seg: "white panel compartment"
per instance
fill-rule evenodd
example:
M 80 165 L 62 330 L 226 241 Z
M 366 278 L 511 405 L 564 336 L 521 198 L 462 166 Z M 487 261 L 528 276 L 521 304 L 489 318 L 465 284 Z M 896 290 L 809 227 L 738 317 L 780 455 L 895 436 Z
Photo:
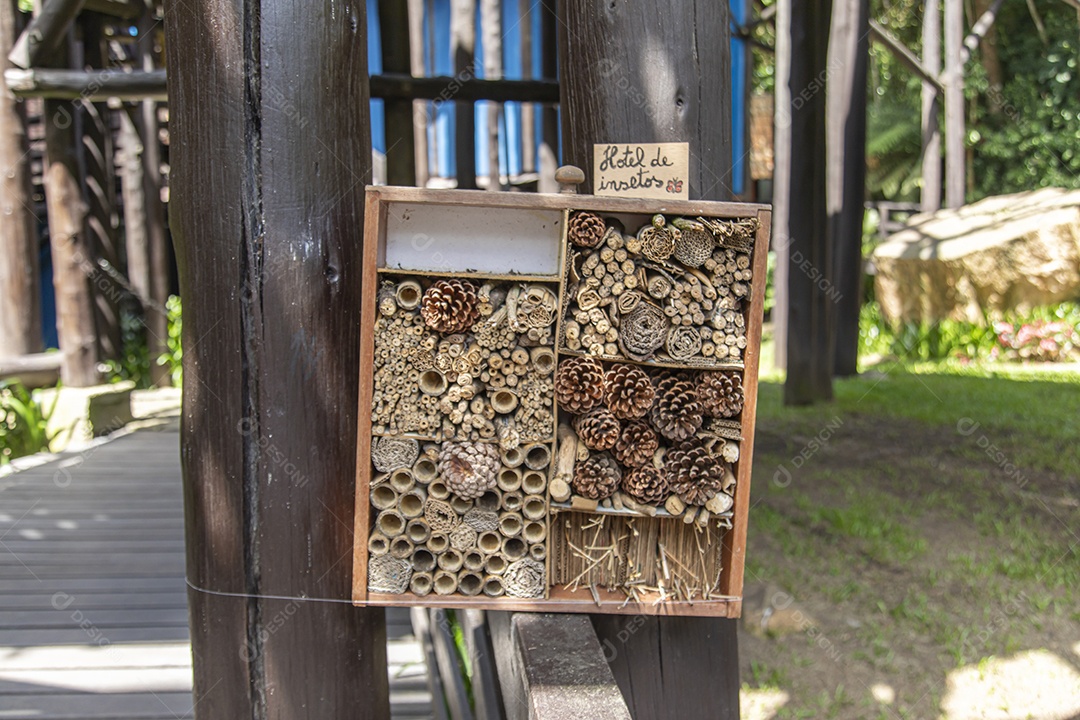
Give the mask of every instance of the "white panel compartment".
M 562 210 L 481 207 L 403 203 L 391 203 L 387 210 L 384 268 L 420 271 L 557 276 L 559 272 L 559 250 L 563 214 Z

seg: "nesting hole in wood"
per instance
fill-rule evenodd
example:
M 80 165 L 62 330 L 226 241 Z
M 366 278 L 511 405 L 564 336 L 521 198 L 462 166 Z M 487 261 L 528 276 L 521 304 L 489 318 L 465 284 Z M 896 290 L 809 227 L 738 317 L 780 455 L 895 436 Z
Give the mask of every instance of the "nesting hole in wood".
M 427 546 L 430 551 L 434 553 L 443 553 L 449 546 L 449 539 L 447 535 L 443 533 L 433 533 L 427 541 Z
M 517 515 L 507 514 L 500 518 L 499 525 L 499 530 L 501 534 L 507 537 L 517 536 L 522 531 L 522 521 Z
M 528 551 L 525 541 L 518 537 L 507 537 L 503 544 L 503 553 L 506 559 L 510 561 L 514 561 L 524 558 Z
M 412 556 L 412 561 L 414 569 L 419 572 L 429 572 L 435 569 L 436 563 L 434 554 L 427 549 L 423 548 L 416 548 Z
M 485 531 L 479 535 L 477 542 L 478 547 L 484 554 L 490 554 L 498 552 L 501 547 L 502 540 L 498 534 L 492 531 Z
M 458 588 L 461 593 L 468 596 L 474 596 L 479 594 L 483 587 L 483 580 L 479 574 L 470 572 L 466 572 L 459 575 Z
M 539 471 L 533 470 L 524 474 L 522 478 L 521 488 L 526 493 L 530 495 L 537 495 L 543 493 L 546 487 L 546 478 L 545 474 Z
M 371 491 L 371 497 L 372 505 L 380 510 L 385 510 L 396 506 L 398 494 L 393 488 L 386 484 L 374 486 Z

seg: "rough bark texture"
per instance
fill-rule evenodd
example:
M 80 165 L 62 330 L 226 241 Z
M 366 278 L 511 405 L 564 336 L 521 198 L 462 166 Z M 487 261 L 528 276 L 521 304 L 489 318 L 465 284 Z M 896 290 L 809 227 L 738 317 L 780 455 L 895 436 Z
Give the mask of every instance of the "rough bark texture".
M 31 208 L 30 170 L 25 122 L 24 105 L 17 102 L 0 76 L 0 215 L 3 219 L 3 230 L 0 239 L 0 306 L 6 309 L 0 313 L 0 357 L 12 357 L 41 351 L 43 347 L 41 327 L 40 288 L 37 222 Z M 0 58 L 6 58 L 14 41 L 17 15 L 14 0 L 0 0 Z
M 690 144 L 690 198 L 713 200 L 730 199 L 730 70 L 728 50 L 729 17 L 726 4 L 698 0 L 669 4 L 632 0 L 616 4 L 560 3 L 560 52 L 564 161 L 587 170 L 586 192 L 590 192 L 593 143 L 684 141 Z M 640 720 L 679 717 L 737 718 L 739 714 L 736 621 L 721 619 L 653 618 L 593 615 L 593 624 L 632 715 Z
M 830 66 L 837 69 L 829 78 L 828 103 L 828 147 L 836 149 L 829 153 L 828 180 L 828 208 L 832 246 L 835 250 L 836 322 L 834 375 L 849 376 L 858 374 L 859 319 L 863 293 L 862 235 L 864 215 L 866 160 L 866 100 L 869 30 L 869 0 L 836 0 L 829 48 Z
M 788 306 L 786 352 L 787 377 L 785 383 L 784 400 L 786 404 L 806 404 L 832 398 L 834 311 L 833 258 L 830 246 L 826 207 L 826 95 L 822 79 L 828 77 L 827 52 L 832 0 L 807 0 L 792 3 L 787 39 L 790 44 L 788 84 L 792 99 L 790 110 L 790 177 L 788 183 L 786 226 L 778 225 L 778 233 L 787 239 L 789 266 L 787 270 Z
M 332 6 L 235 0 L 192 0 L 165 6 L 173 155 L 171 218 L 184 299 L 185 400 L 182 434 L 191 634 L 195 664 L 196 713 L 199 718 L 383 718 L 389 715 L 383 610 L 294 598 L 350 599 L 356 432 L 363 195 L 371 164 L 364 5 Z

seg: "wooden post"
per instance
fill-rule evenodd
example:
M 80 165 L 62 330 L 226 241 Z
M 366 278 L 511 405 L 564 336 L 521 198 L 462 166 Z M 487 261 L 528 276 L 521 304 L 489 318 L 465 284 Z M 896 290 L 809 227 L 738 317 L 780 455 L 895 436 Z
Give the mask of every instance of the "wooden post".
M 428 102 L 423 100 L 413 100 L 412 105 L 412 124 L 414 136 L 415 176 L 415 184 L 419 187 L 426 187 L 430 176 L 428 149 Z M 409 49 L 411 74 L 415 77 L 423 77 L 426 73 L 425 63 L 424 18 L 424 0 L 408 0 L 408 13 L 410 42 Z
M 481 0 L 481 23 L 484 55 L 484 78 L 490 80 L 501 79 L 503 71 L 502 54 L 502 24 L 501 20 L 502 0 Z M 499 167 L 499 122 L 502 108 L 501 103 L 489 101 L 486 108 L 487 116 L 488 190 L 496 191 L 502 189 Z
M 71 23 L 82 8 L 85 0 L 49 0 L 40 5 L 40 11 L 36 12 L 34 18 L 22 33 L 7 56 L 11 63 L 22 68 L 32 68 L 51 56 L 54 50 L 61 48 Z
M 939 119 L 941 106 L 940 96 L 936 88 L 930 83 L 922 81 L 922 182 L 920 208 L 923 212 L 932 212 L 940 209 L 942 196 L 941 159 L 941 137 Z M 927 71 L 936 76 L 941 72 L 941 21 L 940 0 L 927 0 L 924 12 L 922 31 L 922 64 Z
M 3 218 L 3 231 L 0 237 L 0 304 L 4 309 L 0 314 L 0 359 L 40 352 L 43 348 L 42 338 L 37 224 L 31 205 L 30 169 L 24 105 L 17 101 L 0 78 L 0 214 Z M 14 2 L 3 0 L 0 4 L 0 57 L 7 57 L 15 36 L 17 15 Z
M 115 205 L 115 179 L 114 157 L 109 106 L 104 102 L 75 101 L 72 107 L 80 110 L 83 130 L 81 141 L 84 194 L 89 208 L 84 220 L 89 245 L 93 250 L 93 257 L 107 262 L 113 269 L 120 269 L 118 221 Z M 91 289 L 94 305 L 99 361 L 118 360 L 123 352 L 120 323 L 120 307 L 121 289 L 104 270 L 97 267 L 91 275 Z M 84 16 L 80 20 L 83 38 L 83 64 L 102 69 L 106 64 L 106 58 L 102 50 L 102 33 L 96 16 Z
M 388 185 L 416 185 L 416 177 L 413 120 L 413 102 L 409 100 L 384 100 L 386 146 L 387 180 Z M 379 0 L 378 7 L 381 36 L 381 47 L 383 72 L 411 74 L 409 6 L 397 0 Z
M 868 40 L 869 0 L 835 0 L 829 48 L 829 67 L 835 69 L 828 79 L 827 103 L 828 121 L 827 147 L 833 150 L 828 153 L 827 196 L 831 241 L 836 253 L 835 272 L 836 335 L 835 340 L 834 375 L 849 376 L 858 374 L 859 319 L 862 302 L 863 272 L 862 239 L 865 194 L 866 94 L 869 53 Z
M 530 103 L 521 103 L 521 145 L 522 173 L 529 173 L 536 170 L 536 161 L 535 106 Z M 526 80 L 533 78 L 533 65 L 532 61 L 533 47 L 532 39 L 533 27 L 533 15 L 532 10 L 533 0 L 520 0 L 519 5 L 520 20 L 519 25 L 522 78 Z
M 773 208 L 771 248 L 775 254 L 773 282 L 774 304 L 771 313 L 774 344 L 774 369 L 785 370 L 787 366 L 789 249 L 790 239 L 787 235 L 791 171 L 791 129 L 792 95 L 789 83 L 791 60 L 790 34 L 791 16 L 791 0 L 777 0 L 775 22 L 774 131 Z
M 475 77 L 476 0 L 451 0 L 451 46 L 454 74 L 458 80 Z M 475 110 L 473 104 L 457 98 L 454 103 L 455 129 L 455 156 L 457 189 L 476 189 L 475 140 Z
M 832 398 L 833 347 L 834 343 L 833 259 L 826 206 L 826 94 L 822 81 L 828 74 L 827 54 L 832 0 L 799 0 L 791 3 L 789 32 L 790 48 L 788 84 L 792 99 L 790 110 L 790 177 L 788 181 L 786 226 L 778 226 L 778 234 L 787 238 L 789 261 L 787 277 L 788 301 L 785 404 L 807 404 Z
M 386 718 L 389 714 L 384 611 L 350 606 L 356 449 L 364 187 L 372 176 L 364 5 L 301 4 L 226 0 L 190 0 L 167 7 L 165 25 L 172 136 L 170 225 L 177 250 L 184 307 L 184 410 L 182 428 L 187 563 L 196 709 L 199 718 Z
M 124 227 L 127 278 L 140 299 L 149 297 L 150 285 L 149 250 L 147 239 L 146 207 L 144 191 L 142 156 L 142 146 L 137 125 L 137 108 L 126 108 L 119 113 L 120 131 L 118 135 L 120 172 Z
M 945 64 L 945 154 L 946 166 L 945 205 L 951 208 L 959 207 L 965 203 L 965 167 L 966 163 L 964 101 L 963 93 L 964 75 L 962 54 L 964 31 L 964 12 L 962 0 L 945 0 L 944 26 Z
M 593 143 L 685 141 L 691 145 L 690 196 L 700 199 L 729 199 L 731 162 L 730 107 L 729 14 L 726 3 L 692 0 L 658 6 L 649 0 L 626 0 L 614 11 L 596 3 L 560 3 L 560 64 L 565 162 L 591 169 Z M 653 618 L 593 615 L 593 624 L 632 716 L 641 720 L 653 718 L 735 718 L 739 717 L 736 621 L 723 619 Z M 650 43 L 665 56 L 665 63 L 641 63 L 643 45 Z
M 554 106 L 546 105 L 541 108 L 541 136 L 537 159 L 538 181 L 538 191 L 544 193 L 554 193 L 559 189 L 554 177 L 559 164 L 559 118 L 558 111 Z M 558 77 L 558 23 L 554 0 L 540 0 L 539 9 L 541 28 L 541 78 L 552 79 Z

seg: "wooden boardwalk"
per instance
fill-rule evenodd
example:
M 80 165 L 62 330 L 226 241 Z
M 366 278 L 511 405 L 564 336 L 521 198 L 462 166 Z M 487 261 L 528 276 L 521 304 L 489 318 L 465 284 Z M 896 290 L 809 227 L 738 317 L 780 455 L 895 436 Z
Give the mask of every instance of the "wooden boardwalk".
M 0 718 L 57 719 L 122 718 L 126 720 L 192 717 L 194 707 L 184 574 L 183 517 L 179 461 L 179 436 L 174 422 L 155 431 L 143 430 L 73 453 L 66 453 L 58 460 L 0 478 Z M 421 650 L 413 637 L 407 609 L 387 612 L 392 713 L 395 718 L 431 717 L 431 704 Z

